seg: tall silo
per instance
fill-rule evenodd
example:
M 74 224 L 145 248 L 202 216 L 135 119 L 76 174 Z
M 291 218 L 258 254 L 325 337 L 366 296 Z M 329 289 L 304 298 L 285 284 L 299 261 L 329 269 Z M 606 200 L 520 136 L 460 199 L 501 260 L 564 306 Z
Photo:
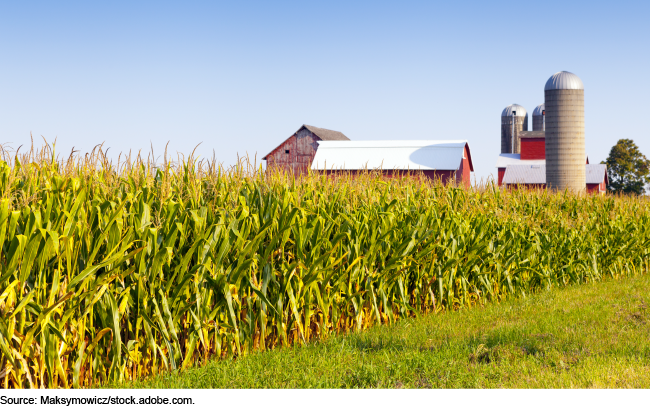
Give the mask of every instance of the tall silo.
M 528 117 L 526 109 L 517 104 L 511 104 L 502 111 L 501 120 L 501 153 L 520 153 L 520 140 L 518 136 L 521 131 L 528 131 Z
M 545 109 L 545 105 L 544 103 L 539 105 L 534 109 L 532 116 L 533 120 L 533 131 L 543 131 L 545 130 L 544 123 Z
M 546 176 L 547 188 L 551 190 L 570 190 L 574 192 L 584 192 L 586 187 L 585 162 L 586 164 L 584 120 L 584 86 L 579 77 L 569 72 L 563 71 L 555 74 L 547 81 L 545 88 Z

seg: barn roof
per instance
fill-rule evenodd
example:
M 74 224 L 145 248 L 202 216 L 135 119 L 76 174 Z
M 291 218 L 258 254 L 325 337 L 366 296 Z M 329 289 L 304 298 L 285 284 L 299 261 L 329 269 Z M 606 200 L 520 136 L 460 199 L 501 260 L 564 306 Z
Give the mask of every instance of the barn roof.
M 496 168 L 505 168 L 511 165 L 518 165 L 522 164 L 531 165 L 538 165 L 545 164 L 545 159 L 533 160 L 528 160 L 522 161 L 520 158 L 520 154 L 503 153 L 498 156 L 497 161 Z
M 287 140 L 295 135 L 304 128 L 316 135 L 319 139 L 324 140 L 338 140 L 345 141 L 350 139 L 341 132 L 317 127 L 303 124 L 297 131 L 288 138 L 281 143 L 269 153 L 262 158 L 262 160 L 267 160 L 267 157 L 280 147 Z
M 522 131 L 517 135 L 521 138 L 545 138 L 545 131 Z
M 503 184 L 546 184 L 546 168 L 545 164 L 521 164 L 517 165 L 511 165 L 507 166 L 503 179 Z M 606 165 L 602 164 L 586 164 L 586 184 L 599 184 L 607 180 Z
M 521 160 L 520 155 L 521 154 L 503 153 L 498 156 L 496 166 L 494 167 L 501 168 L 505 168 L 511 165 L 541 165 L 545 164 L 545 159 L 529 160 Z M 588 165 L 588 156 L 587 154 L 586 159 Z M 531 131 L 527 133 L 532 133 Z
M 335 140 L 351 140 L 345 136 L 342 132 L 326 129 L 320 128 L 313 126 L 307 125 L 303 125 L 298 131 L 303 127 L 309 130 L 317 136 L 322 140 L 326 141 Z
M 529 164 L 523 165 L 511 165 L 507 166 L 503 179 L 503 184 L 546 184 L 546 168 L 545 164 Z
M 332 169 L 341 170 L 383 169 L 414 170 L 458 170 L 464 154 L 464 147 L 469 145 L 466 140 L 385 140 L 381 141 L 319 141 L 319 147 L 312 163 L 312 170 L 328 170 Z M 474 171 L 470 153 L 468 158 L 471 171 Z
M 604 164 L 595 164 L 591 165 L 586 165 L 586 184 L 597 184 L 602 183 L 603 180 L 606 180 L 608 185 L 609 183 L 607 176 L 606 165 Z

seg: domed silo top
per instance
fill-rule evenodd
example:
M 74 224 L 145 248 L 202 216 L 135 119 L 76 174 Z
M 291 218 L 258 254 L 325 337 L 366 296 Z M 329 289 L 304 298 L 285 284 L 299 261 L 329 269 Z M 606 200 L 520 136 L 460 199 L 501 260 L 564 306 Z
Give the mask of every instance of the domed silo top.
M 535 108 L 533 112 L 533 116 L 542 116 L 545 109 L 545 105 L 546 104 L 542 103 Z
M 512 104 L 505 108 L 502 113 L 502 117 L 514 116 L 513 115 L 513 111 L 517 112 L 516 113 L 516 116 L 521 117 L 523 117 L 527 115 L 527 111 L 526 110 L 523 106 L 516 104 Z
M 566 71 L 562 71 L 555 74 L 549 78 L 545 86 L 544 90 L 584 90 L 584 85 L 580 78 L 576 75 L 572 73 Z

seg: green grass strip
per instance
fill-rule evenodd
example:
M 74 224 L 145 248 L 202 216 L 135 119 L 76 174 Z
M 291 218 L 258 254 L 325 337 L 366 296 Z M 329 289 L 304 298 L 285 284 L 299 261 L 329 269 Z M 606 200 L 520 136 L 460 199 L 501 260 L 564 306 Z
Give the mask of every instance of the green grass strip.
M 202 368 L 191 369 L 183 373 L 173 373 L 122 385 L 135 388 L 485 388 L 644 388 L 650 387 L 650 312 L 649 275 L 551 290 L 536 295 L 471 309 L 426 316 L 419 319 L 404 319 L 391 326 L 379 326 L 360 333 L 334 337 L 306 345 L 254 354 L 237 360 L 214 361 Z

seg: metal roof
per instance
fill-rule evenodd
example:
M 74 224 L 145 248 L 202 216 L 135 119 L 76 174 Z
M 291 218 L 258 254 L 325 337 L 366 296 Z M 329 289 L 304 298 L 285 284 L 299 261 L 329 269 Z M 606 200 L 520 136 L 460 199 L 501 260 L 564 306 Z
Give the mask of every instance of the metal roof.
M 468 144 L 466 140 L 387 140 L 383 141 L 320 141 L 311 168 L 315 170 L 354 170 L 371 169 L 428 170 L 458 170 L 464 154 L 464 147 Z M 473 171 L 470 155 L 470 169 Z
M 323 140 L 351 140 L 341 132 L 312 126 L 308 125 L 302 125 L 307 129 Z
M 568 89 L 583 90 L 584 88 L 583 82 L 581 80 L 578 76 L 572 73 L 566 71 L 562 71 L 557 73 L 550 77 L 545 86 L 544 90 L 563 90 Z
M 267 160 L 268 156 L 277 150 L 283 144 L 289 139 L 295 135 L 304 128 L 308 130 L 314 134 L 322 140 L 351 140 L 346 136 L 340 132 L 322 128 L 312 126 L 303 124 L 295 133 L 281 143 L 268 154 L 263 157 L 262 160 Z
M 543 116 L 543 112 L 545 109 L 545 103 L 542 103 L 535 108 L 533 112 L 533 116 Z
M 545 164 L 527 164 L 525 165 L 521 164 L 519 165 L 511 165 L 507 166 L 503 179 L 503 184 L 546 184 L 546 168 Z
M 496 166 L 494 167 L 501 168 L 505 168 L 514 165 L 545 165 L 545 159 L 533 160 L 521 160 L 520 155 L 521 154 L 503 153 L 498 156 Z M 588 162 L 588 155 L 586 155 L 586 162 Z M 532 132 L 526 132 L 529 133 L 534 133 Z
M 502 117 L 511 116 L 513 116 L 512 112 L 516 110 L 516 116 L 520 117 L 527 116 L 527 112 L 525 108 L 522 106 L 517 104 L 513 104 L 508 106 L 502 111 Z
M 606 172 L 606 164 L 591 164 L 586 166 L 586 183 L 591 184 L 597 184 L 601 183 L 607 177 Z
M 535 160 L 528 160 L 522 161 L 520 158 L 520 154 L 503 153 L 498 156 L 496 167 L 499 168 L 505 168 L 511 165 L 519 165 L 523 163 L 532 164 L 545 164 L 545 159 Z
M 546 184 L 546 164 L 520 164 L 518 165 L 511 165 L 507 166 L 503 179 L 503 184 Z M 586 184 L 599 184 L 606 180 L 606 165 L 602 164 L 586 164 Z
M 520 139 L 529 138 L 545 138 L 545 131 L 520 131 L 518 135 Z

